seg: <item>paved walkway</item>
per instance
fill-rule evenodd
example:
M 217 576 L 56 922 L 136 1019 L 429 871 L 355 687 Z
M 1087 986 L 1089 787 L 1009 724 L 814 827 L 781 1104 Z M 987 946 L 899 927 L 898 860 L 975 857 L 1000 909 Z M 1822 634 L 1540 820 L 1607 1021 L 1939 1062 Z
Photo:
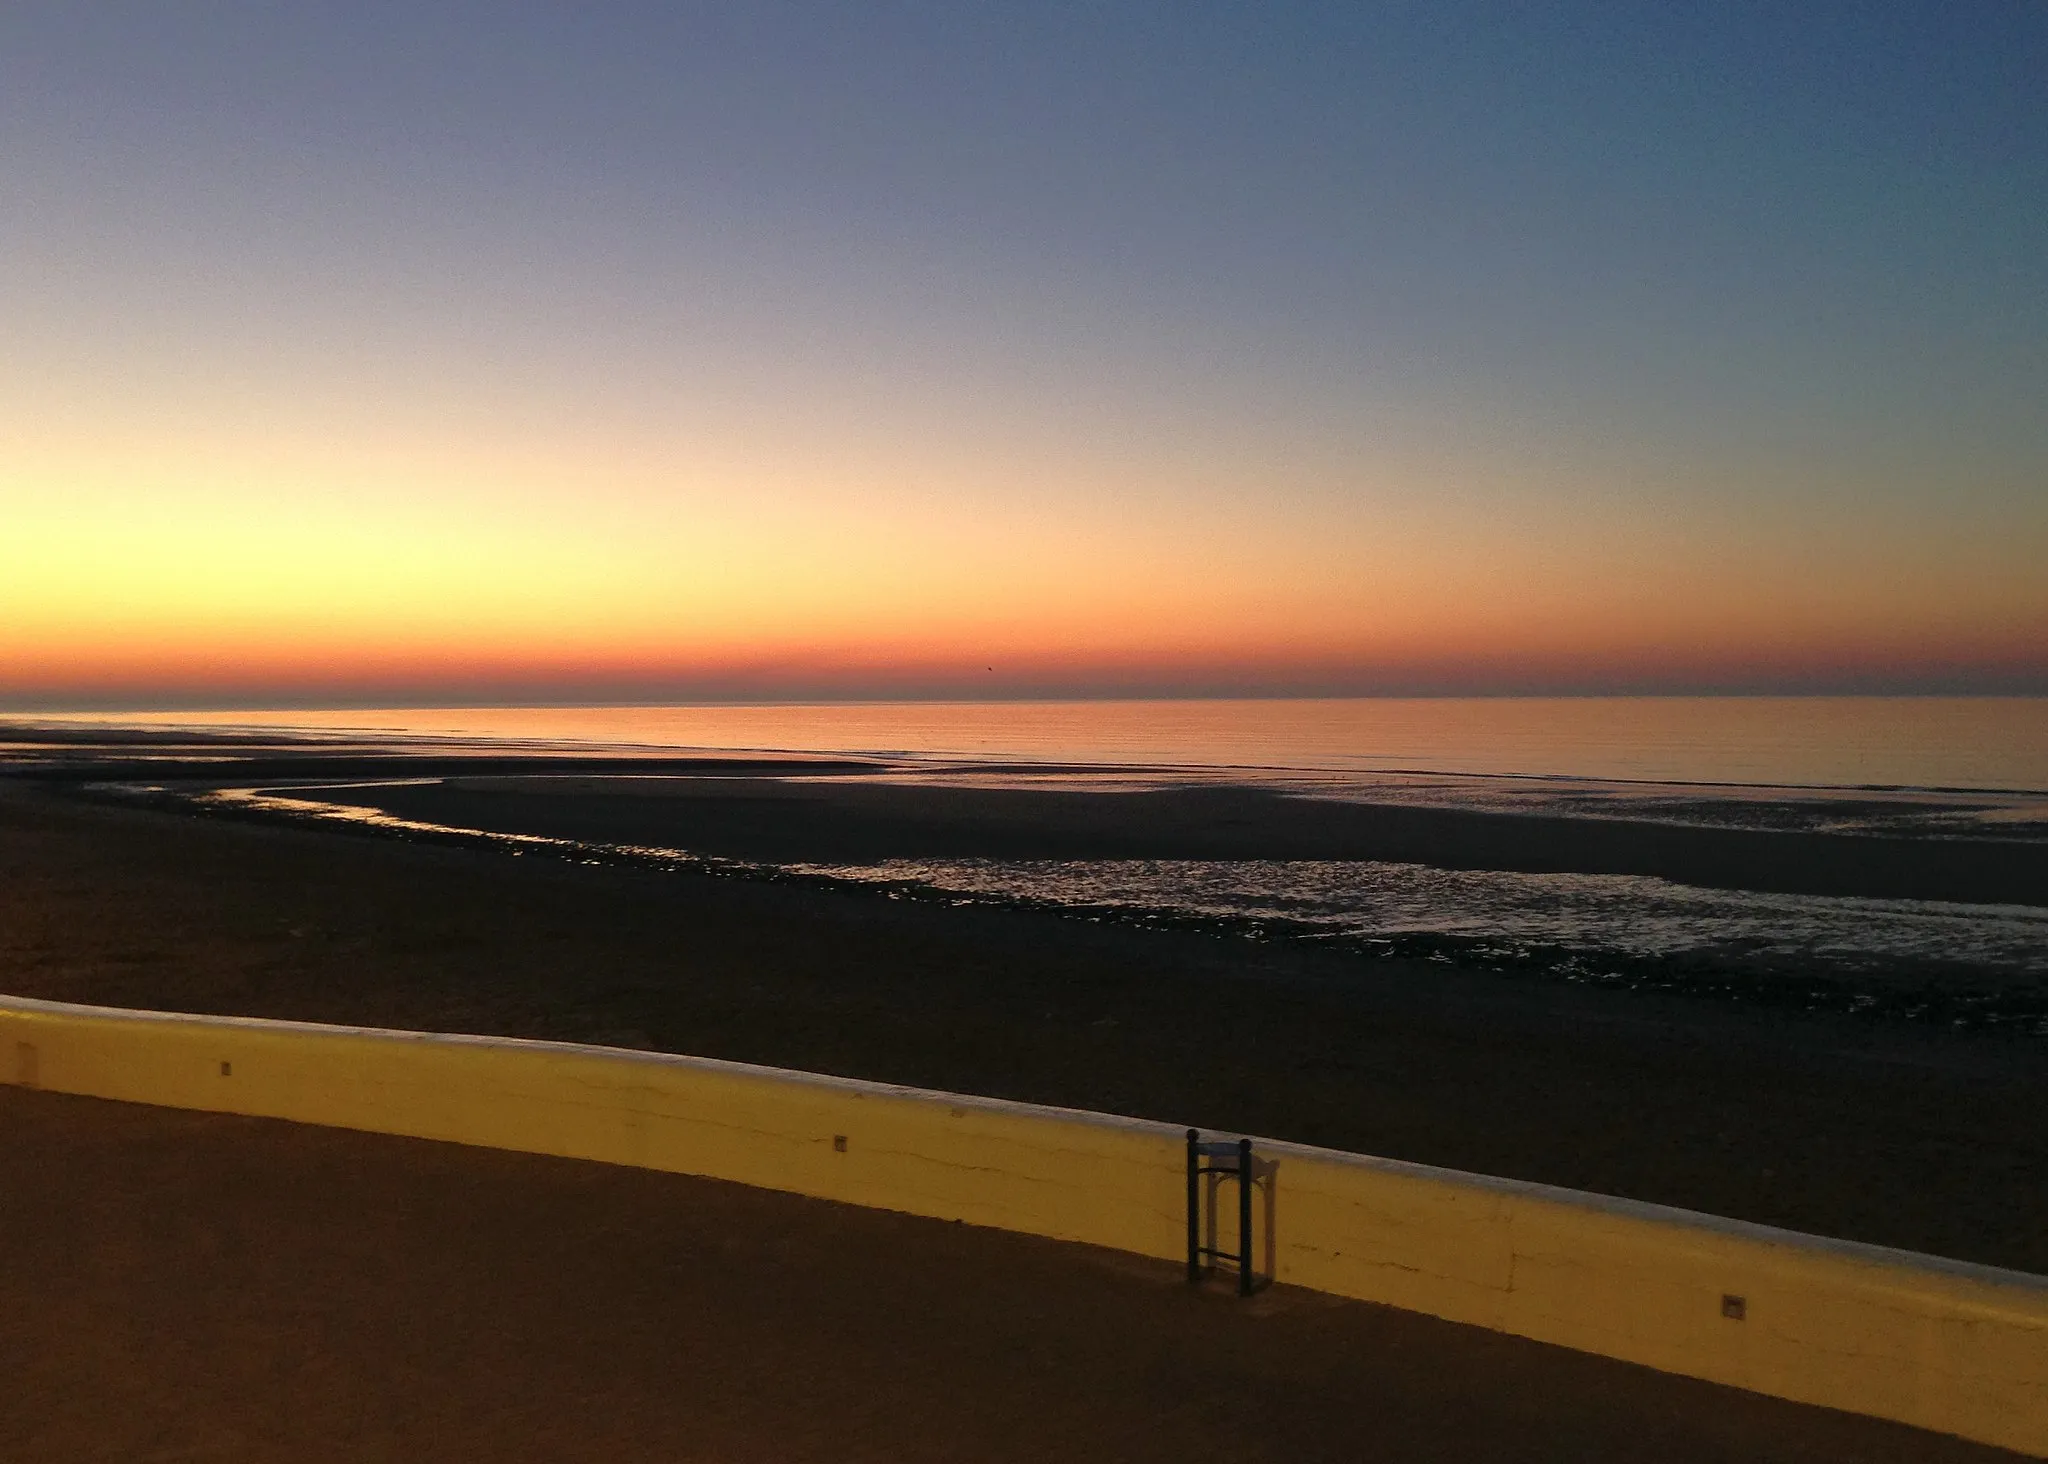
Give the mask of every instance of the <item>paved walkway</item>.
M 630 1169 L 0 1088 L 0 1460 L 66 1461 L 697 1460 L 801 1461 L 1248 1460 L 1977 1460 L 2012 1457 L 1886 1424 L 1815 1410 L 1366 1305 L 1280 1288 L 1251 1301 L 1186 1289 L 1174 1268 L 1113 1253 Z

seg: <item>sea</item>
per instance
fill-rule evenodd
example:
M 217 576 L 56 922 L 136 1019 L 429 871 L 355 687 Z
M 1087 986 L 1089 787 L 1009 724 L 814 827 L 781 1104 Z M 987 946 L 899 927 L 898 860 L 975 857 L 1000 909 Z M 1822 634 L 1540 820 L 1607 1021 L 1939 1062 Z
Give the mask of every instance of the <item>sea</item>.
M 871 703 L 253 710 L 68 714 L 40 720 L 263 731 L 619 751 L 677 750 L 853 753 L 958 762 L 1011 761 L 1046 765 L 1475 775 L 1494 778 L 1662 783 L 1717 789 L 1829 788 L 2048 793 L 2048 697 L 1618 697 L 1518 698 L 1500 697 Z
M 1457 807 L 1494 812 L 2025 845 L 2048 844 L 2048 698 L 1651 697 L 878 703 L 145 712 L 37 717 L 41 725 L 115 725 L 335 744 L 583 754 L 595 759 L 662 752 L 863 756 L 876 779 L 1115 791 L 1215 782 L 1260 786 L 1292 797 Z M 2048 1036 L 2048 905 L 1835 897 L 1698 888 L 1653 877 L 1477 870 L 1358 860 L 919 860 L 778 866 L 754 874 L 874 887 L 895 897 L 1032 906 L 1086 919 L 1197 925 L 1259 939 L 1336 943 L 1358 950 L 1610 985 L 1672 989 Z M 301 788 L 227 790 L 302 817 L 365 818 Z M 701 866 L 697 851 L 634 849 L 630 857 Z

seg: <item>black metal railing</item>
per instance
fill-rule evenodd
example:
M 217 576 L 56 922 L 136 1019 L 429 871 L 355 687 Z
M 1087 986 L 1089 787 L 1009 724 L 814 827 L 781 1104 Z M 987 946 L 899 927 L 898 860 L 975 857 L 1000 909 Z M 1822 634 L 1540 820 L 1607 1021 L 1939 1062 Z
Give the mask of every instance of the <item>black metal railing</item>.
M 1189 1284 L 1199 1284 L 1205 1275 L 1203 1260 L 1230 1262 L 1237 1267 L 1239 1295 L 1250 1296 L 1254 1290 L 1256 1279 L 1253 1256 L 1253 1205 L 1255 1174 L 1251 1140 L 1203 1141 L 1198 1129 L 1187 1129 L 1187 1263 Z M 1202 1188 L 1205 1175 L 1236 1180 L 1238 1207 L 1238 1247 L 1235 1254 L 1202 1240 Z

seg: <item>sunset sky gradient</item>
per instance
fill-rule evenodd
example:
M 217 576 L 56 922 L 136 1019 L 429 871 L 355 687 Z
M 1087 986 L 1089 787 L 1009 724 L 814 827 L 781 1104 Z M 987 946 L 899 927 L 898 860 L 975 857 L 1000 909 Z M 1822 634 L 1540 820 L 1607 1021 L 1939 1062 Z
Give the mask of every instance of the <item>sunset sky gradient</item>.
M 928 696 L 1914 690 L 2048 692 L 2048 7 L 1983 5 L 1286 5 L 8 6 L 0 40 L 0 707 Z

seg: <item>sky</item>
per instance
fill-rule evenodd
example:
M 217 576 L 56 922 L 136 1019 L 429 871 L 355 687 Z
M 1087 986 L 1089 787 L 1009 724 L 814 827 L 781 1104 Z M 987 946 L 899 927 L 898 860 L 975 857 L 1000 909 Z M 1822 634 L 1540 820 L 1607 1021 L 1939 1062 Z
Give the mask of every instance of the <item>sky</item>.
M 2048 8 L 2037 4 L 1293 4 L 434 5 L 28 4 L 0 9 L 0 708 L 62 708 L 925 697 L 1712 692 L 2048 692 Z

